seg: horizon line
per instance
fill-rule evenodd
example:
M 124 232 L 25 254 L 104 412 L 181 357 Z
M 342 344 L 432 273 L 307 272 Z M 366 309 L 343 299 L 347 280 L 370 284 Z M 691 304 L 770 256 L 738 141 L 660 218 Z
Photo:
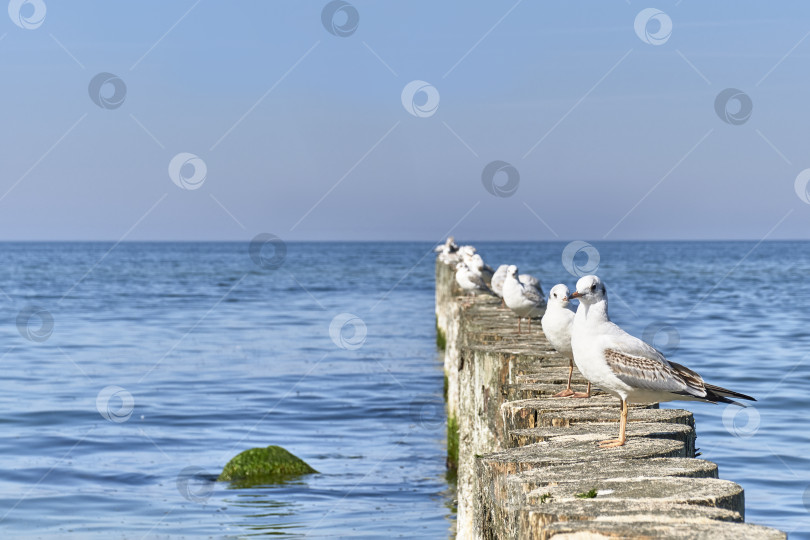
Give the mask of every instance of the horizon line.
M 547 239 L 537 240 L 515 239 L 490 239 L 486 240 L 476 239 L 466 240 L 462 243 L 563 243 L 575 241 L 586 241 L 593 244 L 604 243 L 639 242 L 679 242 L 683 243 L 692 242 L 795 242 L 810 241 L 810 238 L 771 238 L 767 239 L 755 238 L 741 238 L 671 239 L 609 239 L 591 240 L 580 238 L 570 239 Z M 240 240 L 189 239 L 157 239 L 135 240 L 93 239 L 50 239 L 46 240 L 40 239 L 15 240 L 7 239 L 0 239 L 0 244 L 8 244 L 85 243 L 113 243 L 128 244 L 151 243 L 200 243 L 250 243 L 253 238 Z M 435 245 L 441 244 L 444 240 L 408 239 L 383 240 L 379 239 L 352 239 L 346 240 L 326 239 L 287 240 L 281 239 L 284 243 L 431 243 Z

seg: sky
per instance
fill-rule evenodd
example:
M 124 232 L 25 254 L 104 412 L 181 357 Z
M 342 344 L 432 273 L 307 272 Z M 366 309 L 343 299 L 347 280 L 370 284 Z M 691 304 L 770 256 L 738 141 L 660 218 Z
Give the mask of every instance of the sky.
M 288 1 L 56 2 L 12 0 L 0 23 L 0 160 L 0 240 L 247 240 L 262 232 L 287 240 L 441 240 L 450 233 L 462 240 L 539 240 L 806 239 L 810 230 L 808 126 L 810 122 L 810 5 L 802 1 L 781 3 L 668 1 L 651 4 L 630 0 L 580 2 Z

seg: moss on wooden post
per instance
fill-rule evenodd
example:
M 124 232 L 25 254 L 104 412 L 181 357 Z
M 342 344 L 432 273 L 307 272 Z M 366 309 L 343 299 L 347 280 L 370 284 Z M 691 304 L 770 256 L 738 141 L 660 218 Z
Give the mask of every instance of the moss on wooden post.
M 448 415 L 447 424 L 447 453 L 446 466 L 450 469 L 455 469 L 458 467 L 459 449 L 459 431 L 458 422 L 455 416 Z
M 436 326 L 436 343 L 438 348 L 443 351 L 446 349 L 446 336 L 444 332 L 438 325 L 438 320 Z

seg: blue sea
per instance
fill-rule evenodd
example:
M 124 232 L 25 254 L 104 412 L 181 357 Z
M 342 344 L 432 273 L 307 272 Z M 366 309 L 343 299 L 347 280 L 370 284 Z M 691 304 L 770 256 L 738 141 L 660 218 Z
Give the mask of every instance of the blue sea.
M 270 257 L 259 255 L 243 243 L 0 243 L 0 408 L 0 535 L 11 538 L 326 537 L 450 537 L 454 519 L 454 480 L 446 474 L 442 358 L 434 343 L 434 247 L 427 243 L 290 243 Z M 806 392 L 810 370 L 810 243 L 770 242 L 596 242 L 563 265 L 563 243 L 476 243 L 488 264 L 512 263 L 540 278 L 546 291 L 558 281 L 574 286 L 577 272 L 594 270 L 607 282 L 612 318 L 636 335 L 648 337 L 674 360 L 699 371 L 707 381 L 755 396 L 759 400 L 743 413 L 707 404 L 673 404 L 695 411 L 701 456 L 719 463 L 721 476 L 746 488 L 747 521 L 778 527 L 798 538 L 810 538 L 810 430 Z M 248 448 L 280 444 L 320 472 L 276 485 L 240 489 L 213 480 L 229 459 Z

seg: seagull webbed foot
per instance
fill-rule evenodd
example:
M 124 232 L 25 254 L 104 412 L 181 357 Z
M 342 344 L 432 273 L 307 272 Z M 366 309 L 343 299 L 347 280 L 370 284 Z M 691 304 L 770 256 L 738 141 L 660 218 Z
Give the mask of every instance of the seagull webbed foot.
M 569 388 L 567 388 L 553 395 L 553 397 L 564 397 L 575 396 L 575 392 L 574 392 Z
M 611 440 L 599 441 L 599 447 L 603 449 L 612 448 L 622 446 L 625 444 L 625 439 L 615 439 Z

